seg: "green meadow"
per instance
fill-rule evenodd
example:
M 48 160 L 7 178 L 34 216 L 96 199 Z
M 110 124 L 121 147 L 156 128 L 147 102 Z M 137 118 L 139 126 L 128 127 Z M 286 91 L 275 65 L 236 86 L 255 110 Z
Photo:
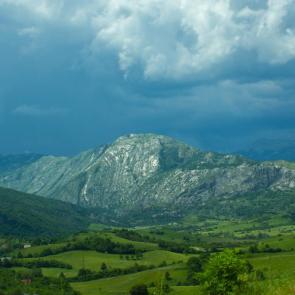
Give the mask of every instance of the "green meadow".
M 149 285 L 154 282 L 155 283 L 161 279 L 168 270 L 171 275 L 172 279 L 172 283 L 176 283 L 180 280 L 184 280 L 186 276 L 186 270 L 184 266 L 178 265 L 174 265 L 176 266 L 171 266 L 154 270 L 151 270 L 129 275 L 120 276 L 120 277 L 111 278 L 88 282 L 78 283 L 72 283 L 73 288 L 79 291 L 83 294 L 94 295 L 112 295 L 114 294 L 119 295 L 128 294 L 128 292 L 133 285 L 139 284 L 143 283 Z M 191 287 L 187 289 L 187 287 L 183 287 L 177 290 L 178 286 L 175 291 L 175 294 L 191 294 L 185 292 L 189 289 L 191 291 L 199 288 L 195 287 Z
M 183 262 L 186 262 L 189 256 L 183 254 L 175 253 L 163 250 L 155 250 L 153 251 L 149 251 L 144 253 L 142 258 L 138 260 L 132 258 L 132 255 L 127 255 L 111 254 L 101 253 L 94 251 L 72 251 L 59 254 L 55 255 L 48 256 L 42 259 L 46 260 L 51 259 L 67 263 L 72 265 L 74 270 L 78 270 L 82 268 L 91 269 L 89 270 L 98 271 L 100 268 L 102 263 L 105 263 L 108 267 L 113 268 L 126 268 L 131 266 L 137 263 L 141 265 L 153 265 L 157 266 L 164 261 L 168 264 Z M 39 258 L 28 259 L 31 260 L 35 260 Z

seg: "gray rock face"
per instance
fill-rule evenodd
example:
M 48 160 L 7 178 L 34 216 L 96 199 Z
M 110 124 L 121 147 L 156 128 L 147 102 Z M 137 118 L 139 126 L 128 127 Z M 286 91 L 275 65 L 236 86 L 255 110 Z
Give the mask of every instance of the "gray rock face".
M 201 151 L 171 138 L 152 134 L 140 134 L 120 137 L 113 144 L 84 152 L 73 158 L 62 157 L 44 156 L 32 163 L 12 171 L 0 173 L 0 185 L 11 188 L 48 197 L 66 201 L 88 207 L 97 207 L 109 209 L 119 214 L 131 210 L 150 208 L 168 208 L 168 210 L 179 210 L 192 208 L 197 204 L 203 203 L 212 198 L 217 198 L 237 197 L 242 194 L 262 190 L 295 190 L 295 171 L 292 165 L 285 165 L 269 162 L 260 163 L 235 155 L 226 155 Z

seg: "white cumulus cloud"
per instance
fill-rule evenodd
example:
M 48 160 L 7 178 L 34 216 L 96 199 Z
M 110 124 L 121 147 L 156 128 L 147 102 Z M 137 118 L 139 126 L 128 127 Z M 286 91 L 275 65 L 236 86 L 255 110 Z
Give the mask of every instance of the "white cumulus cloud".
M 295 58 L 295 0 L 257 0 L 255 6 L 251 0 L 197 0 L 193 1 L 185 0 L 175 0 L 171 1 L 157 0 L 88 0 L 82 1 L 68 0 L 0 0 L 0 7 L 8 7 L 26 11 L 24 17 L 19 12 L 15 17 L 22 17 L 22 21 L 26 23 L 26 27 L 20 29 L 22 33 L 35 34 L 26 28 L 33 27 L 37 29 L 33 23 L 43 26 L 42 33 L 47 22 L 52 22 L 56 25 L 72 27 L 73 32 L 81 27 L 92 38 L 80 40 L 84 43 L 84 48 L 99 58 L 101 50 L 110 50 L 118 58 L 118 66 L 126 76 L 134 69 L 140 69 L 146 79 L 185 79 L 189 77 L 195 77 L 204 73 L 212 73 L 221 63 L 242 51 L 254 53 L 252 62 L 260 62 L 272 65 L 287 63 Z M 240 60 L 234 60 L 238 64 Z
M 181 0 L 171 1 L 161 1 L 157 0 L 149 1 L 135 1 L 116 0 L 108 2 L 103 14 L 97 16 L 94 23 L 97 29 L 96 40 L 98 44 L 103 43 L 117 50 L 120 67 L 126 73 L 133 65 L 140 65 L 143 69 L 145 78 L 164 77 L 177 78 L 207 69 L 233 52 L 238 44 L 240 31 L 239 26 L 234 23 L 233 16 L 229 1 L 185 1 Z

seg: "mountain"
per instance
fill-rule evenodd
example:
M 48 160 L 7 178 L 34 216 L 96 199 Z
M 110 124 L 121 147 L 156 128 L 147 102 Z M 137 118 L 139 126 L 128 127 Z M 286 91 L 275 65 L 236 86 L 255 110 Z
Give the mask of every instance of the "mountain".
M 55 236 L 73 233 L 86 229 L 90 221 L 87 210 L 83 209 L 71 204 L 56 200 L 51 200 L 47 198 L 32 195 L 5 188 L 0 188 L 0 235 L 24 237 L 41 236 Z
M 238 155 L 227 155 L 202 151 L 171 138 L 164 136 L 152 134 L 133 134 L 119 138 L 111 144 L 84 152 L 74 157 L 64 157 L 44 156 L 30 164 L 11 171 L 1 172 L 0 177 L 0 185 L 51 198 L 65 201 L 85 207 L 98 208 L 111 212 L 114 218 L 126 219 L 132 216 L 139 220 L 145 216 L 147 220 L 151 221 L 151 215 L 156 220 L 159 216 L 178 217 L 193 211 L 200 212 L 204 209 L 216 208 L 226 200 L 235 202 L 245 196 L 268 192 L 273 196 L 274 193 L 288 192 L 292 197 L 295 190 L 295 171 L 292 165 L 286 165 L 280 162 L 257 162 Z
M 29 164 L 36 161 L 37 160 L 42 157 L 42 155 L 30 153 L 25 153 L 27 154 L 11 155 L 0 155 L 0 172 L 3 171 L 7 171 L 16 169 Z
M 260 140 L 255 142 L 249 149 L 238 152 L 243 155 L 252 159 L 265 161 L 269 160 L 271 161 L 278 160 L 295 161 L 295 139 L 266 139 Z

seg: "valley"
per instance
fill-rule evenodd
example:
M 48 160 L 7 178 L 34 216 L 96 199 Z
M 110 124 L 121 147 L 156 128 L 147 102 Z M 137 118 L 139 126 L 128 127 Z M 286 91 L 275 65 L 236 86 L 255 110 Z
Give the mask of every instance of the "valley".
M 15 246 L 12 251 L 4 254 L 12 257 L 11 264 L 7 269 L 20 273 L 30 273 L 38 262 L 44 276 L 54 279 L 59 279 L 62 272 L 71 287 L 82 295 L 127 294 L 134 285 L 141 284 L 147 285 L 151 294 L 156 291 L 158 285 L 168 274 L 169 278 L 165 283 L 169 286 L 169 294 L 201 294 L 202 287 L 198 280 L 198 272 L 190 274 L 188 263 L 191 257 L 208 257 L 227 248 L 235 249 L 239 256 L 249 261 L 253 266 L 255 272 L 259 271 L 263 274 L 261 278 L 252 282 L 256 289 L 261 290 L 250 294 L 293 294 L 288 290 L 293 290 L 295 279 L 295 237 L 294 233 L 295 225 L 282 217 L 267 221 L 255 220 L 245 223 L 235 220 L 214 220 L 198 221 L 192 217 L 180 223 L 129 229 L 115 228 L 99 225 L 100 229 L 75 234 L 63 239 L 58 239 L 53 243 L 49 244 L 45 243 L 40 246 L 34 245 L 35 241 L 31 239 L 32 247 L 23 250 L 21 246 Z M 119 245 L 129 245 L 125 248 L 90 249 L 92 239 L 107 239 Z M 9 241 L 13 244 L 13 238 L 1 241 L 2 245 Z M 61 264 L 53 267 L 53 262 Z M 42 262 L 48 262 L 48 267 Z M 98 227 L 92 224 L 91 228 Z M 97 241 L 94 247 L 98 246 Z

